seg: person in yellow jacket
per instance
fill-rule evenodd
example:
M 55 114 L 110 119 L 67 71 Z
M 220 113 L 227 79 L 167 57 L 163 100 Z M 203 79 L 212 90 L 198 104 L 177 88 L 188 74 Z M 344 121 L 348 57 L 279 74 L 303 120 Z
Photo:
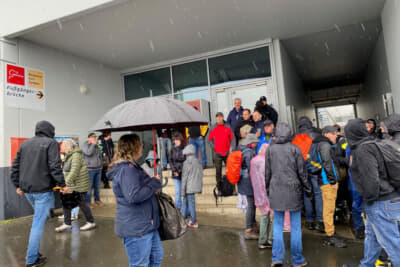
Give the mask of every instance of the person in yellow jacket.
M 205 149 L 205 143 L 204 138 L 207 134 L 208 130 L 208 125 L 203 125 L 199 126 L 191 126 L 186 128 L 186 135 L 189 139 L 189 143 L 193 145 L 196 149 L 195 154 L 198 159 L 198 153 L 200 149 L 201 159 L 203 169 L 206 168 L 207 163 L 207 159 Z M 198 110 L 195 106 L 194 109 Z

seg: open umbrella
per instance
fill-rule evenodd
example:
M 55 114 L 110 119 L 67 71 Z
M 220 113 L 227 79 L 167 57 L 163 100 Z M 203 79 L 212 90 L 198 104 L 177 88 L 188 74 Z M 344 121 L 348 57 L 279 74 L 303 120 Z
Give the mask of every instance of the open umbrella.
M 128 101 L 113 108 L 102 117 L 92 128 L 93 131 L 139 131 L 152 130 L 153 134 L 153 144 L 154 158 L 156 158 L 155 141 L 155 129 L 166 128 L 175 128 L 199 125 L 208 124 L 207 119 L 190 105 L 181 101 L 176 100 L 163 97 L 149 97 L 136 100 Z M 156 169 L 156 161 L 154 166 Z

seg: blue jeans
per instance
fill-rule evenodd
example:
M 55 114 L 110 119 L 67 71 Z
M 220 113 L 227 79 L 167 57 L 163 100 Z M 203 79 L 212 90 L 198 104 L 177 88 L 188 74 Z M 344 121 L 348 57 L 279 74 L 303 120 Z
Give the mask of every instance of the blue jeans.
M 72 208 L 71 215 L 75 215 L 75 216 L 79 215 L 79 209 L 80 211 L 79 207 L 80 206 L 77 207 L 73 209 Z
M 157 230 L 143 236 L 137 237 L 133 237 L 123 238 L 123 242 L 129 259 L 129 267 L 156 267 L 161 266 L 162 261 L 163 257 L 163 249 L 159 234 Z
M 371 205 L 363 205 L 367 216 L 366 231 L 366 237 L 364 243 L 364 257 L 361 261 L 360 267 L 366 267 L 375 266 L 375 263 L 381 253 L 383 247 L 391 259 L 392 264 L 396 267 L 400 266 L 400 198 L 384 201 L 377 201 Z
M 182 205 L 181 196 L 181 180 L 179 179 L 173 179 L 173 180 L 175 187 L 175 203 L 178 209 L 181 210 Z
M 183 199 L 182 208 L 181 207 L 181 212 L 185 219 L 190 213 L 191 218 L 191 222 L 193 223 L 197 222 L 196 210 L 195 203 L 195 194 L 186 194 Z
M 34 210 L 34 214 L 31 229 L 27 254 L 26 264 L 31 264 L 35 263 L 38 258 L 40 246 L 40 243 L 45 224 L 50 212 L 50 209 L 54 208 L 54 192 L 46 192 L 44 193 L 26 193 L 25 195 L 27 199 L 32 206 Z
M 318 184 L 318 176 L 314 175 L 313 175 L 309 173 L 309 180 L 312 186 L 313 191 L 314 195 L 315 205 L 315 214 L 314 212 L 314 208 L 312 200 L 310 200 L 306 197 L 306 193 L 304 196 L 304 201 L 306 217 L 306 221 L 308 222 L 312 222 L 315 220 L 314 219 L 319 222 L 323 222 L 323 206 L 322 193 L 320 188 Z
M 300 265 L 304 263 L 305 259 L 302 254 L 302 243 L 301 220 L 301 210 L 293 212 L 290 212 L 291 232 L 291 247 L 292 265 Z M 280 211 L 274 211 L 273 239 L 272 258 L 272 263 L 284 263 L 285 255 L 285 248 L 283 236 L 284 216 L 284 212 Z
M 207 165 L 207 159 L 205 150 L 205 146 L 204 137 L 200 138 L 200 137 L 195 139 L 189 138 L 189 143 L 195 146 L 196 150 L 195 154 L 198 159 L 198 151 L 200 150 L 202 165 L 205 166 Z
M 168 158 L 169 152 L 171 149 L 171 140 L 168 138 L 162 138 L 161 141 L 162 160 L 162 166 L 163 168 L 167 168 L 168 162 Z
M 357 230 L 365 227 L 363 219 L 361 215 L 363 211 L 363 200 L 362 198 L 357 191 L 351 178 L 349 178 L 348 181 L 348 188 L 351 193 L 352 199 L 352 209 L 353 225 L 355 230 Z
M 100 196 L 99 191 L 101 180 L 102 172 L 101 168 L 100 170 L 90 170 L 88 171 L 90 180 L 90 189 L 87 193 L 86 203 L 91 203 L 91 194 L 93 188 L 94 190 L 94 195 L 95 201 L 100 201 Z

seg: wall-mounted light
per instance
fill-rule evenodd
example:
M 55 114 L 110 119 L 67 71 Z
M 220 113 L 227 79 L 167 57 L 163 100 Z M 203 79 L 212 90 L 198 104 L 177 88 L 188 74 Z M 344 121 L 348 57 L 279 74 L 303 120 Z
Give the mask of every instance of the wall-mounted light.
M 88 94 L 88 90 L 89 91 L 86 85 L 82 85 L 81 84 L 80 89 L 81 94 L 85 95 Z

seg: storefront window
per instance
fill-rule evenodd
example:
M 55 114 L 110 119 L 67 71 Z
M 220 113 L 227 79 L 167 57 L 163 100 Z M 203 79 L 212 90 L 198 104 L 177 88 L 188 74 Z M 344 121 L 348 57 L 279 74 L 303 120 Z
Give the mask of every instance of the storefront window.
M 269 47 L 262 47 L 255 49 L 236 53 L 212 58 L 209 59 L 210 79 L 211 85 L 236 81 L 250 79 L 266 77 L 271 76 L 271 69 L 269 51 Z
M 154 70 L 146 72 L 124 76 L 125 94 L 125 99 L 129 100 L 152 96 L 157 96 L 171 94 L 171 85 L 170 68 L 164 68 L 162 69 Z
M 209 91 L 208 90 L 194 91 L 186 90 L 188 91 L 184 90 L 180 92 L 182 93 L 175 94 L 174 97 L 176 99 L 182 101 L 189 101 L 193 100 L 202 99 L 209 101 L 210 101 Z
M 200 61 L 192 62 L 184 64 L 178 65 L 172 67 L 173 81 L 174 89 L 174 93 L 180 93 L 184 92 L 188 90 L 201 90 L 208 89 L 208 84 L 207 71 L 206 60 L 202 60 Z

